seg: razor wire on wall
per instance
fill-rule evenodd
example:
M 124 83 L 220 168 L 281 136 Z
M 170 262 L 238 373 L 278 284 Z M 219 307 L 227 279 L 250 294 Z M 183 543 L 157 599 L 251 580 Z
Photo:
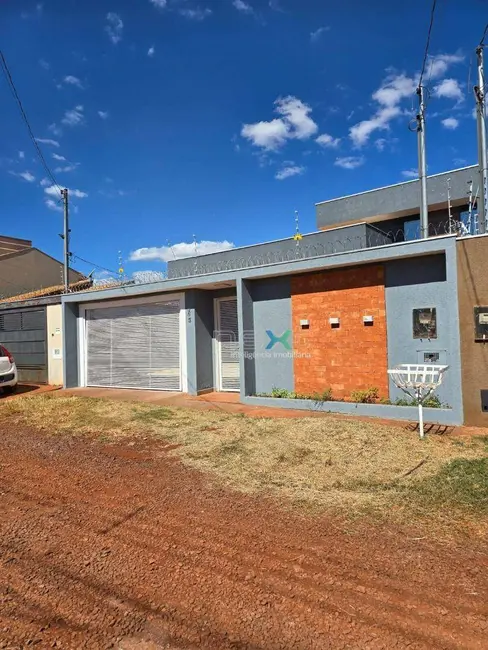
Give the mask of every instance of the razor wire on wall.
M 324 237 L 324 241 L 307 242 L 307 234 L 299 241 L 290 240 L 288 246 L 279 249 L 239 255 L 223 259 L 208 260 L 207 256 L 187 258 L 187 264 L 179 266 L 168 265 L 168 279 L 177 279 L 220 272 L 238 270 L 331 255 L 360 250 L 418 239 L 419 236 L 408 237 L 403 227 L 396 230 L 383 231 L 369 224 L 362 234 L 353 236 L 345 236 L 341 238 L 327 239 L 327 232 L 319 233 Z M 470 232 L 469 226 L 461 221 L 452 218 L 435 224 L 429 224 L 429 237 L 448 235 L 465 236 L 477 232 Z M 267 245 L 257 245 L 262 248 Z

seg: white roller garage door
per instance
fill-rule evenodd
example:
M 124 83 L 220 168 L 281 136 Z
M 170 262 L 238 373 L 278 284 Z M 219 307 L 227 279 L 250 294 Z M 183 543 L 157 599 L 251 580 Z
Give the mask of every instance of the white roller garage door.
M 178 391 L 182 390 L 181 380 L 180 327 L 180 301 L 171 301 L 138 305 L 88 309 L 86 313 L 86 344 L 87 348 L 86 385 L 93 386 L 156 389 Z

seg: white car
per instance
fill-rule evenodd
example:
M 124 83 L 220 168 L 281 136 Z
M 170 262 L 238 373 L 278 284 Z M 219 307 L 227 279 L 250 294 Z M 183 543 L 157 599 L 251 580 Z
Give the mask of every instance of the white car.
M 2 345 L 0 345 L 0 387 L 4 393 L 12 393 L 17 389 L 18 377 L 17 368 L 13 357 L 9 351 Z

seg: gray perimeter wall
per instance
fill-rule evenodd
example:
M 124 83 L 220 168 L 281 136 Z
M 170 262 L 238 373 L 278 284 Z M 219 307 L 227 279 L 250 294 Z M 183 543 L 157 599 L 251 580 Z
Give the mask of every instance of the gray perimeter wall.
M 454 315 L 457 311 L 457 300 L 455 288 L 448 281 L 446 271 L 446 259 L 443 254 L 385 262 L 385 282 L 389 369 L 400 363 L 424 363 L 423 352 L 440 352 L 439 363 L 454 366 L 454 371 L 448 370 L 443 384 L 436 392 L 440 399 L 454 408 L 457 401 L 456 395 L 459 391 L 455 366 L 459 364 L 456 341 L 458 333 Z M 437 318 L 437 339 L 413 339 L 413 308 L 435 307 Z M 390 398 L 395 399 L 406 395 L 390 381 Z
M 78 320 L 79 308 L 77 303 L 65 303 L 62 305 L 63 323 L 62 327 L 63 337 L 63 362 L 64 384 L 64 388 L 71 388 L 79 386 L 78 351 Z
M 373 217 L 398 213 L 414 213 L 419 210 L 420 200 L 420 192 L 419 181 L 415 180 L 379 189 L 320 203 L 316 207 L 317 225 L 319 229 L 336 226 Z M 466 203 L 468 181 L 473 180 L 476 188 L 477 174 L 477 167 L 473 166 L 463 169 L 428 177 L 427 182 L 428 206 L 447 202 L 447 180 L 450 179 L 451 189 L 451 200 Z
M 256 393 L 268 393 L 276 386 L 290 390 L 294 390 L 294 373 L 292 353 L 287 351 L 279 342 L 271 350 L 267 351 L 266 347 L 270 341 L 266 331 L 270 330 L 279 338 L 287 330 L 291 331 L 289 341 L 293 348 L 291 299 L 291 285 L 289 276 L 251 282 L 251 294 L 253 301 L 253 315 L 255 359 L 254 364 Z
M 330 231 L 313 233 L 303 236 L 302 240 L 298 243 L 291 238 L 195 257 L 169 261 L 167 267 L 169 279 L 216 272 L 226 270 L 239 269 L 316 256 L 363 249 L 368 247 L 386 244 L 390 241 L 384 234 L 364 224 L 358 224 L 353 226 Z

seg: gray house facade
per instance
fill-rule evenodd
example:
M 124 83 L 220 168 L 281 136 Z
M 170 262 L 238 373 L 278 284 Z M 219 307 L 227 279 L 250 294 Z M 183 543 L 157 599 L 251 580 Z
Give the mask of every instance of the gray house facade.
M 63 347 L 65 387 L 105 386 L 167 390 L 199 394 L 211 391 L 236 391 L 244 403 L 408 419 L 416 418 L 415 407 L 394 404 L 403 394 L 390 382 L 387 370 L 399 363 L 444 363 L 450 367 L 437 394 L 441 408 L 425 409 L 428 420 L 446 425 L 466 422 L 466 399 L 469 392 L 469 420 L 488 418 L 482 407 L 482 394 L 488 377 L 466 379 L 463 367 L 463 349 L 476 357 L 485 347 L 465 346 L 475 327 L 461 327 L 460 303 L 474 314 L 476 293 L 467 290 L 466 258 L 479 259 L 481 247 L 488 254 L 488 238 L 464 234 L 461 212 L 470 205 L 461 190 L 472 169 L 450 172 L 450 213 L 446 194 L 432 194 L 431 215 L 445 210 L 449 217 L 449 232 L 421 240 L 394 236 L 395 228 L 381 228 L 385 221 L 403 223 L 410 183 L 378 190 L 377 209 L 369 208 L 370 196 L 365 199 L 363 219 L 359 195 L 331 202 L 331 215 L 323 204 L 317 204 L 317 224 L 327 229 L 296 239 L 287 239 L 169 262 L 167 280 L 144 285 L 131 285 L 63 296 Z M 351 400 L 372 387 L 378 396 L 374 405 Z M 371 222 L 375 213 L 381 213 L 382 220 Z

